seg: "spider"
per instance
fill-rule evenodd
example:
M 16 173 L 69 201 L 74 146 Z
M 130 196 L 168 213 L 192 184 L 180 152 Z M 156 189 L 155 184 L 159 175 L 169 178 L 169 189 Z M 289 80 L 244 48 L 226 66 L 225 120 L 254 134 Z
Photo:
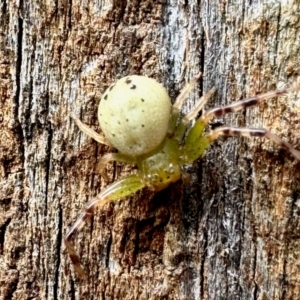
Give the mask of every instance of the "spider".
M 101 99 L 98 110 L 98 119 L 105 136 L 100 135 L 83 123 L 74 114 L 70 114 L 80 130 L 101 144 L 115 147 L 120 152 L 106 154 L 101 158 L 100 167 L 102 171 L 106 164 L 113 161 L 138 165 L 138 173 L 130 175 L 111 184 L 93 199 L 88 202 L 74 224 L 65 236 L 65 244 L 75 270 L 81 278 L 86 276 L 72 242 L 72 239 L 84 225 L 86 221 L 93 213 L 95 207 L 102 207 L 111 201 L 119 200 L 136 192 L 146 187 L 156 191 L 164 189 L 171 183 L 179 180 L 183 172 L 182 167 L 193 162 L 202 156 L 209 145 L 221 135 L 228 136 L 260 137 L 269 139 L 288 151 L 300 161 L 300 153 L 289 144 L 268 130 L 259 128 L 240 128 L 228 126 L 222 126 L 205 133 L 205 128 L 212 118 L 254 106 L 267 99 L 294 91 L 300 90 L 300 86 L 296 85 L 285 89 L 272 91 L 246 99 L 234 102 L 228 105 L 211 109 L 205 112 L 196 120 L 198 114 L 215 91 L 215 87 L 198 100 L 193 110 L 180 118 L 180 112 L 182 105 L 195 83 L 200 77 L 200 73 L 184 87 L 172 106 L 166 89 L 153 79 L 143 76 L 132 75 L 122 78 L 108 88 Z

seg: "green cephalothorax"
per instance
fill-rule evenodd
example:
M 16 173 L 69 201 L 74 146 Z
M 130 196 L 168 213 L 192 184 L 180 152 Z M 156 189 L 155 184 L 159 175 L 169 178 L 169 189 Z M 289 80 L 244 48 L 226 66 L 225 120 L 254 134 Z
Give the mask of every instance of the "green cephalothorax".
M 161 190 L 167 187 L 171 182 L 175 182 L 179 180 L 181 176 L 179 161 L 179 148 L 178 143 L 171 139 L 166 138 L 160 146 L 154 152 L 147 156 L 141 157 L 138 158 L 137 163 L 140 175 L 143 179 L 145 185 L 154 190 Z

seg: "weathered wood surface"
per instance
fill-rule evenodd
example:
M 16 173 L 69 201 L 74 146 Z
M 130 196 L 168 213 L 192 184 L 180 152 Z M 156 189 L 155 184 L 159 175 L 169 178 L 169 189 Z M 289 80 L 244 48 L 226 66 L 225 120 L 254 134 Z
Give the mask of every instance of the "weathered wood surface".
M 174 99 L 186 82 L 200 70 L 205 75 L 185 105 L 184 110 L 189 111 L 201 93 L 216 85 L 217 93 L 207 106 L 212 107 L 257 93 L 293 84 L 300 72 L 300 1 L 154 1 L 145 0 L 137 1 L 1 1 L 0 5 L 0 276 L 0 299 L 280 299 L 300 299 L 300 164 L 289 154 L 269 142 L 234 138 L 218 140 L 201 160 L 188 168 L 191 178 L 189 183 L 179 183 L 155 195 L 146 190 L 133 197 L 106 207 L 97 213 L 75 241 L 88 275 L 86 283 L 76 280 L 63 243 L 63 237 L 76 218 L 84 204 L 108 185 L 97 172 L 99 157 L 108 150 L 81 134 L 67 114 L 74 111 L 86 123 L 99 130 L 96 115 L 98 102 L 105 89 L 117 78 L 130 74 L 141 74 L 153 77 L 165 85 Z M 225 124 L 270 128 L 300 149 L 300 93 L 280 97 L 247 111 L 215 120 L 212 125 Z M 110 183 L 133 169 L 111 164 L 107 169 Z

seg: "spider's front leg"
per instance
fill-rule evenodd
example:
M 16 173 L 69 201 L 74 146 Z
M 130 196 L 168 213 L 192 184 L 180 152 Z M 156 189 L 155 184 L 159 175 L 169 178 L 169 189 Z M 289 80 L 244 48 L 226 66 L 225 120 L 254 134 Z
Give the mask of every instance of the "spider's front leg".
M 217 139 L 220 135 L 233 136 L 255 137 L 259 137 L 266 138 L 274 142 L 284 149 L 288 151 L 295 157 L 299 160 L 300 160 L 300 151 L 296 150 L 293 146 L 268 130 L 266 129 L 251 128 L 235 127 L 221 126 L 223 127 L 219 127 L 214 130 L 210 131 L 206 136 L 210 143 Z
M 253 96 L 253 97 L 237 101 L 234 102 L 222 107 L 217 107 L 209 110 L 203 114 L 200 118 L 201 121 L 207 124 L 209 121 L 215 117 L 221 116 L 230 113 L 242 110 L 247 108 L 253 106 L 257 105 L 266 100 L 272 98 L 282 95 L 300 90 L 300 85 L 294 85 L 284 89 L 271 91 L 269 92 Z
M 103 191 L 98 195 L 86 204 L 82 212 L 79 216 L 74 224 L 69 230 L 65 237 L 64 241 L 72 263 L 73 263 L 75 270 L 81 278 L 85 278 L 86 276 L 84 271 L 80 263 L 79 255 L 76 252 L 72 242 L 72 238 L 77 234 L 84 225 L 86 221 L 93 213 L 95 207 L 101 207 L 108 203 L 112 201 L 120 200 L 125 197 L 133 194 L 144 187 L 145 185 L 140 176 L 136 175 L 130 175 L 110 185 Z
M 288 88 L 280 90 L 277 90 L 254 96 L 243 100 L 237 101 L 225 106 L 213 108 L 202 115 L 195 123 L 188 133 L 185 142 L 185 144 L 182 148 L 182 152 L 181 156 L 184 163 L 191 163 L 203 155 L 203 154 L 210 144 L 221 135 L 230 135 L 228 136 L 240 135 L 248 137 L 252 137 L 252 136 L 268 138 L 283 148 L 287 150 L 299 160 L 300 160 L 300 151 L 296 150 L 288 143 L 284 141 L 276 135 L 265 129 L 238 128 L 232 127 L 220 127 L 207 134 L 203 134 L 206 126 L 212 118 L 251 107 L 273 97 L 300 90 L 300 85 L 295 85 Z M 186 116 L 184 117 L 190 120 L 193 116 L 191 113 L 191 117 Z

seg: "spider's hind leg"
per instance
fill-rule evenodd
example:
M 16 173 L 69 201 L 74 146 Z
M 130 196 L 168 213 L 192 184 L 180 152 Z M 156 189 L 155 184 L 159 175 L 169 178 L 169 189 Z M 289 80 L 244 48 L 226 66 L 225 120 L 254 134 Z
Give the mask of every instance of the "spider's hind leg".
M 102 144 L 109 146 L 112 146 L 108 140 L 103 136 L 99 134 L 91 128 L 85 124 L 80 121 L 79 118 L 76 117 L 75 114 L 71 113 L 70 116 L 75 122 L 79 129 L 87 135 L 92 138 L 99 143 Z
M 185 85 L 176 99 L 174 104 L 172 105 L 171 116 L 169 124 L 168 132 L 173 134 L 174 131 L 178 121 L 180 113 L 180 111 L 185 100 L 192 89 L 200 78 L 202 74 L 200 71 L 190 82 L 189 82 Z
M 214 130 L 210 131 L 206 136 L 210 143 L 217 139 L 220 135 L 233 136 L 255 137 L 259 137 L 266 138 L 274 142 L 284 149 L 288 151 L 295 157 L 299 160 L 300 160 L 300 151 L 296 150 L 293 146 L 268 130 L 267 129 L 249 128 L 238 128 L 234 127 L 222 126 L 223 127 L 219 127 Z
M 192 110 L 182 118 L 177 126 L 175 131 L 174 134 L 175 139 L 179 141 L 179 143 L 182 139 L 190 122 L 195 119 L 201 110 L 214 93 L 215 93 L 216 89 L 214 86 L 213 88 L 201 97 L 196 103 Z

